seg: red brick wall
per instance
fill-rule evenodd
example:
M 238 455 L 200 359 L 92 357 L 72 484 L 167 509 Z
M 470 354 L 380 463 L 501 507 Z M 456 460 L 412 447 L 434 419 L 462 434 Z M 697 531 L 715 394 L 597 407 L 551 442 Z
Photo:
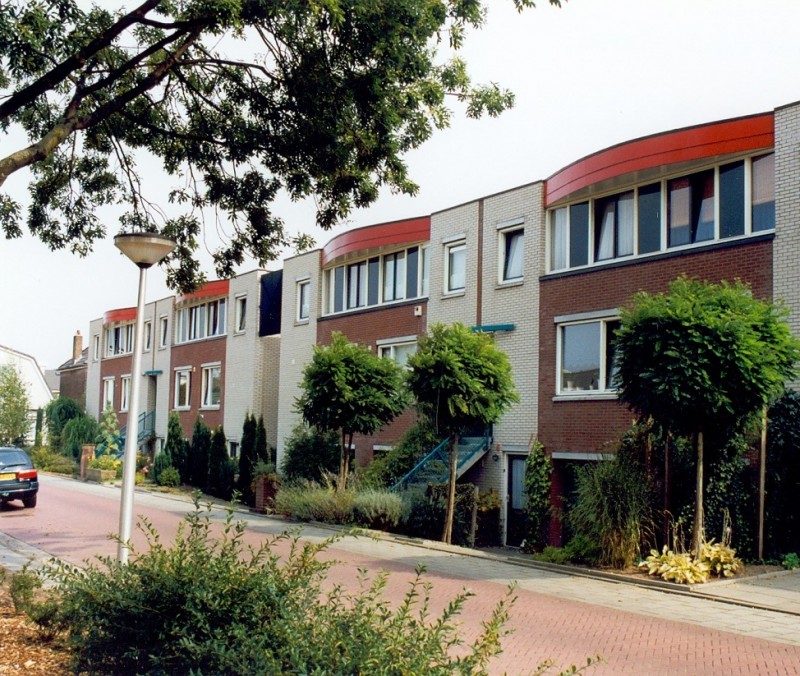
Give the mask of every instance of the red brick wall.
M 86 399 L 87 377 L 87 366 L 65 370 L 60 373 L 59 380 L 59 387 L 60 395 L 71 398 L 79 403 L 81 407 L 85 407 Z
M 627 265 L 575 275 L 542 280 L 540 290 L 540 317 L 539 436 L 546 449 L 553 451 L 596 452 L 615 440 L 632 422 L 634 414 L 616 401 L 553 401 L 556 383 L 556 327 L 553 320 L 556 316 L 603 310 L 621 306 L 637 291 L 659 292 L 666 290 L 668 283 L 683 274 L 715 281 L 738 278 L 749 283 L 757 297 L 772 298 L 772 240 L 766 240 L 737 246 L 719 247 L 702 252 L 681 254 L 658 260 Z
M 113 407 L 117 415 L 120 428 L 127 424 L 127 413 L 119 411 L 120 405 L 122 387 L 121 384 L 121 376 L 131 374 L 131 355 L 123 355 L 107 359 L 101 360 L 101 380 L 99 390 L 97 394 L 98 398 L 98 404 L 101 420 L 104 410 L 103 401 L 104 379 L 109 378 L 113 376 L 115 378 Z
M 224 336 L 205 340 L 173 346 L 171 356 L 171 369 L 169 374 L 164 374 L 170 379 L 169 391 L 170 410 L 174 409 L 175 385 L 174 368 L 188 366 L 193 367 L 190 379 L 190 410 L 178 411 L 180 421 L 187 438 L 191 438 L 192 430 L 198 414 L 202 416 L 205 422 L 212 430 L 223 423 L 226 369 L 225 368 L 226 340 Z M 200 410 L 202 393 L 202 364 L 221 362 L 221 395 L 220 408 L 216 410 Z
M 333 331 L 339 331 L 351 341 L 364 344 L 377 354 L 377 340 L 414 335 L 423 335 L 426 330 L 426 301 L 417 299 L 404 304 L 375 308 L 361 312 L 319 319 L 317 329 L 317 344 L 329 345 Z M 372 436 L 357 435 L 354 440 L 356 464 L 363 466 L 372 460 L 374 445 L 393 445 L 416 420 L 416 412 L 409 410 Z M 422 315 L 418 317 L 413 315 L 416 306 L 422 306 Z

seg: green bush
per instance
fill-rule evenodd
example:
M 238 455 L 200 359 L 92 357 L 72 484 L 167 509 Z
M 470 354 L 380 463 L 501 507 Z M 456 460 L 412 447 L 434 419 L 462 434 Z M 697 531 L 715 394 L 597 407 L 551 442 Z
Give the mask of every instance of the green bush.
M 61 437 L 61 452 L 65 455 L 72 458 L 79 459 L 81 454 L 81 447 L 85 444 L 93 444 L 97 442 L 100 431 L 99 425 L 93 417 L 86 415 L 80 415 L 69 420 L 63 427 Z
M 107 470 L 116 472 L 121 465 L 120 461 L 116 460 L 113 456 L 104 454 L 93 459 L 89 462 L 89 467 L 93 469 Z
M 785 570 L 794 570 L 800 568 L 800 557 L 797 553 L 791 552 L 793 553 L 788 553 L 782 558 L 781 564 Z
M 408 506 L 408 516 L 399 528 L 401 533 L 411 536 L 434 540 L 441 540 L 445 520 L 448 485 L 444 484 L 429 485 L 423 493 L 412 490 L 401 493 Z M 472 515 L 475 504 L 475 486 L 471 484 L 457 484 L 452 538 L 451 543 L 466 546 L 475 546 L 471 539 L 472 529 Z
M 31 451 L 30 454 L 32 460 L 38 469 L 55 473 L 70 475 L 76 473 L 77 469 L 76 462 L 71 458 L 58 453 L 53 452 L 50 448 L 43 446 Z
M 353 517 L 357 525 L 376 530 L 390 531 L 396 528 L 406 515 L 407 511 L 407 506 L 400 495 L 386 490 L 369 489 L 356 492 L 353 504 Z
M 471 593 L 465 591 L 450 602 L 438 618 L 429 615 L 431 590 L 419 569 L 400 605 L 390 605 L 384 598 L 388 575 L 385 571 L 370 579 L 362 574 L 353 593 L 327 584 L 327 574 L 333 563 L 321 561 L 319 556 L 332 542 L 302 543 L 286 534 L 272 538 L 256 551 L 243 545 L 244 524 L 234 523 L 230 512 L 221 537 L 212 532 L 209 517 L 196 507 L 168 549 L 151 526 L 144 529 L 148 545 L 141 551 L 133 550 L 127 565 L 107 557 L 82 569 L 62 562 L 46 570 L 46 577 L 56 583 L 59 601 L 57 617 L 73 655 L 75 673 L 190 673 L 237 674 L 245 673 L 390 674 L 486 674 L 491 657 L 498 655 L 513 597 L 510 590 L 486 620 L 482 633 L 466 647 L 454 623 Z M 275 548 L 288 541 L 289 554 L 277 555 Z
M 286 479 L 291 481 L 301 479 L 318 482 L 323 480 L 324 472 L 339 472 L 340 448 L 338 436 L 335 432 L 322 432 L 299 424 L 285 441 L 285 453 L 281 470 Z
M 533 560 L 564 565 L 571 563 L 569 552 L 563 547 L 547 546 L 540 552 L 535 552 L 531 555 Z
M 60 396 L 47 404 L 45 411 L 49 438 L 49 442 L 53 450 L 58 451 L 62 451 L 62 434 L 64 426 L 72 419 L 84 415 L 83 408 L 74 400 L 65 396 Z
M 356 521 L 353 513 L 356 491 L 350 488 L 338 491 L 330 487 L 323 487 L 313 482 L 303 481 L 281 488 L 275 496 L 275 510 L 279 513 L 292 516 L 303 521 L 317 521 L 334 524 L 352 524 Z
M 552 507 L 550 494 L 551 490 L 552 463 L 550 458 L 545 452 L 541 443 L 535 442 L 531 448 L 525 464 L 524 484 L 526 495 L 524 548 L 528 551 L 534 551 L 540 548 L 547 540 L 547 531 L 550 521 L 550 516 Z
M 391 487 L 406 475 L 423 458 L 436 447 L 439 442 L 431 426 L 425 422 L 419 422 L 408 429 L 394 447 L 384 454 L 378 456 L 364 468 L 361 474 L 362 485 L 381 487 Z
M 166 466 L 159 474 L 157 481 L 158 485 L 168 487 L 176 487 L 180 485 L 180 474 L 176 467 L 170 466 Z
M 200 488 L 208 487 L 209 481 L 210 455 L 211 443 L 211 430 L 203 421 L 199 416 L 194 423 L 190 452 L 189 455 L 189 472 L 191 485 Z
M 161 476 L 163 472 L 170 468 L 174 468 L 171 455 L 167 452 L 166 448 L 154 458 L 152 472 L 152 480 L 158 484 L 163 485 L 161 482 Z M 181 484 L 179 480 L 178 485 Z

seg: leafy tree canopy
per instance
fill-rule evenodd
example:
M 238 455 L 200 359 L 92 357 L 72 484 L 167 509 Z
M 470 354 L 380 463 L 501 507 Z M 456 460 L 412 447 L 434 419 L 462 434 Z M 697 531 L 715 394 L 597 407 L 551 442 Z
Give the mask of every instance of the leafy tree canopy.
M 348 472 L 349 450 L 353 434 L 372 434 L 405 410 L 409 402 L 403 379 L 403 369 L 392 360 L 374 355 L 365 346 L 349 342 L 342 333 L 334 332 L 329 346 L 315 346 L 312 360 L 305 366 L 301 387 L 302 393 L 297 402 L 297 408 L 306 423 L 322 431 L 338 431 L 341 437 L 340 486 L 344 487 Z
M 800 356 L 800 344 L 785 320 L 787 310 L 776 304 L 754 298 L 748 286 L 740 281 L 714 283 L 682 277 L 670 283 L 668 292 L 659 294 L 637 293 L 629 308 L 623 310 L 621 326 L 616 337 L 617 372 L 615 378 L 621 400 L 642 415 L 652 417 L 674 431 L 688 435 L 729 424 L 757 411 L 782 393 L 785 381 L 795 376 L 795 364 Z
M 73 0 L 11 0 L 0 4 L 0 134 L 7 136 L 0 159 L 0 188 L 14 172 L 29 166 L 33 174 L 29 188 L 31 201 L 26 220 L 17 201 L 0 192 L 0 222 L 7 238 L 20 237 L 24 226 L 52 249 L 68 248 L 84 256 L 107 231 L 96 210 L 104 204 L 124 204 L 123 230 L 161 231 L 179 242 L 167 261 L 169 284 L 185 290 L 203 278 L 193 257 L 205 213 L 228 220 L 226 240 L 214 254 L 217 275 L 227 277 L 248 253 L 261 265 L 275 258 L 284 244 L 308 245 L 308 237 L 289 238 L 272 204 L 282 190 L 295 200 L 314 195 L 318 204 L 317 224 L 326 229 L 354 208 L 374 202 L 381 186 L 413 195 L 416 189 L 402 157 L 450 121 L 449 94 L 465 103 L 468 116 L 495 115 L 513 104 L 513 94 L 495 85 L 474 86 L 458 53 L 468 29 L 482 26 L 486 9 L 482 0 L 319 0 L 276 2 L 260 0 L 146 0 L 133 9 L 110 9 Z M 169 196 L 183 214 L 168 218 L 145 190 L 137 160 L 154 157 L 175 181 Z M 449 43 L 451 59 L 440 58 L 439 47 Z M 518 10 L 533 5 L 532 0 L 513 0 Z M 28 137 L 12 148 L 19 129 Z
M 507 355 L 497 347 L 491 335 L 472 331 L 461 323 L 449 325 L 438 323 L 430 327 L 428 336 L 420 340 L 418 351 L 409 358 L 409 385 L 421 411 L 438 430 L 454 433 L 479 424 L 485 425 L 496 421 L 510 405 L 519 401 Z
M 26 386 L 17 368 L 10 364 L 0 365 L 0 445 L 21 444 L 31 426 L 28 416 L 30 405 Z

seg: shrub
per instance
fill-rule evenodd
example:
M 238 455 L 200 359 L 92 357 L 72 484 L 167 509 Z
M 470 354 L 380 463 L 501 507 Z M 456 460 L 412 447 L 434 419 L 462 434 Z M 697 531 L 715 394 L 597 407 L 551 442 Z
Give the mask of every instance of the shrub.
M 210 451 L 211 445 L 211 429 L 198 417 L 195 422 L 193 432 L 189 457 L 189 467 L 190 481 L 191 485 L 200 488 L 207 487 L 209 482 Z
M 170 468 L 174 467 L 171 456 L 167 451 L 165 446 L 165 449 L 155 457 L 152 470 L 152 478 L 157 484 L 161 485 L 161 476 L 163 472 Z
M 72 458 L 79 459 L 81 454 L 81 448 L 83 444 L 93 444 L 97 441 L 100 431 L 99 425 L 93 417 L 86 415 L 80 415 L 69 420 L 63 427 L 61 437 L 61 452 L 65 455 Z
M 90 460 L 89 467 L 93 469 L 107 470 L 116 472 L 122 463 L 110 455 L 105 454 Z
M 363 469 L 362 476 L 363 485 L 378 487 L 391 487 L 406 475 L 423 458 L 436 447 L 439 442 L 432 427 L 425 421 L 416 424 L 408 429 L 392 449 L 376 458 Z
M 313 482 L 303 481 L 292 485 L 283 487 L 277 494 L 275 498 L 275 510 L 279 513 L 292 516 L 303 521 L 317 521 L 334 524 L 353 524 L 355 520 L 353 510 L 356 492 L 350 488 L 338 492 L 331 487 L 323 487 Z
M 648 557 L 639 564 L 639 568 L 646 568 L 649 575 L 656 575 L 661 577 L 665 580 L 680 583 L 693 584 L 705 582 L 709 578 L 710 570 L 709 563 L 701 559 L 696 559 L 689 553 L 673 552 L 665 545 L 661 553 L 653 549 Z
M 500 643 L 514 598 L 511 591 L 500 601 L 473 643 L 465 647 L 455 622 L 471 593 L 458 594 L 438 617 L 429 616 L 431 590 L 419 567 L 403 601 L 395 607 L 384 600 L 388 572 L 383 572 L 370 579 L 363 573 L 354 593 L 326 584 L 331 562 L 322 562 L 319 556 L 332 542 L 302 543 L 286 534 L 269 539 L 260 549 L 251 550 L 242 543 L 244 524 L 233 523 L 230 511 L 221 538 L 211 532 L 209 517 L 196 507 L 168 549 L 151 526 L 144 527 L 148 547 L 132 551 L 127 565 L 106 557 L 82 569 L 60 562 L 45 573 L 58 587 L 60 603 L 57 617 L 72 651 L 75 673 L 321 673 L 486 674 L 490 659 L 501 651 Z M 278 556 L 273 549 L 287 542 L 289 554 Z
M 227 500 L 231 499 L 234 488 L 234 479 L 237 468 L 237 464 L 229 457 L 226 438 L 223 427 L 219 426 L 213 431 L 211 442 L 209 468 L 209 492 L 217 497 Z
M 322 432 L 302 425 L 294 428 L 290 436 L 286 439 L 284 456 L 281 471 L 288 480 L 304 479 L 317 482 L 322 481 L 324 472 L 338 472 L 339 467 L 340 451 L 339 439 L 335 432 Z
M 177 469 L 172 466 L 168 466 L 161 471 L 156 482 L 161 486 L 170 487 L 176 487 L 180 485 L 180 475 Z
M 743 564 L 741 560 L 736 557 L 736 551 L 728 543 L 722 542 L 716 543 L 712 540 L 702 544 L 700 559 L 708 563 L 711 574 L 718 576 L 731 577 L 742 570 Z
M 83 415 L 83 408 L 74 400 L 65 396 L 60 396 L 47 404 L 45 411 L 50 445 L 56 451 L 62 451 L 62 435 L 63 429 L 68 422 L 72 419 Z
M 408 516 L 400 526 L 400 532 L 412 536 L 435 540 L 441 540 L 446 513 L 447 484 L 428 485 L 424 493 L 412 490 L 401 493 L 408 506 Z M 472 539 L 472 516 L 475 505 L 475 486 L 471 484 L 457 484 L 454 519 L 451 543 L 466 546 L 474 546 Z
M 551 501 L 550 497 L 551 485 L 552 463 L 550 458 L 545 452 L 541 443 L 535 442 L 531 448 L 525 464 L 524 484 L 527 497 L 525 508 L 525 550 L 532 551 L 540 547 L 547 540 L 547 529 L 549 522 L 551 510 Z
M 30 456 L 35 465 L 38 469 L 55 473 L 70 475 L 76 473 L 77 465 L 73 459 L 52 451 L 49 447 L 43 446 L 30 451 Z
M 368 489 L 356 492 L 353 504 L 353 517 L 356 524 L 363 527 L 378 530 L 394 530 L 407 514 L 407 507 L 401 496 L 387 490 Z
M 545 546 L 541 552 L 535 552 L 531 555 L 533 560 L 564 565 L 571 563 L 571 560 L 568 552 L 563 547 Z
M 797 553 L 791 552 L 793 553 L 788 553 L 782 558 L 781 564 L 785 570 L 794 570 L 800 568 L 800 557 Z

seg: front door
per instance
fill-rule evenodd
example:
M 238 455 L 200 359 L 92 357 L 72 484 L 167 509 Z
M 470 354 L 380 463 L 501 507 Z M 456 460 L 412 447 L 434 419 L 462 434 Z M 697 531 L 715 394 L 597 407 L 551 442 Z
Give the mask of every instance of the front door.
M 525 530 L 525 508 L 527 496 L 525 492 L 524 483 L 526 456 L 522 455 L 508 455 L 508 476 L 506 522 L 506 545 L 517 547 L 521 546 L 526 535 Z

